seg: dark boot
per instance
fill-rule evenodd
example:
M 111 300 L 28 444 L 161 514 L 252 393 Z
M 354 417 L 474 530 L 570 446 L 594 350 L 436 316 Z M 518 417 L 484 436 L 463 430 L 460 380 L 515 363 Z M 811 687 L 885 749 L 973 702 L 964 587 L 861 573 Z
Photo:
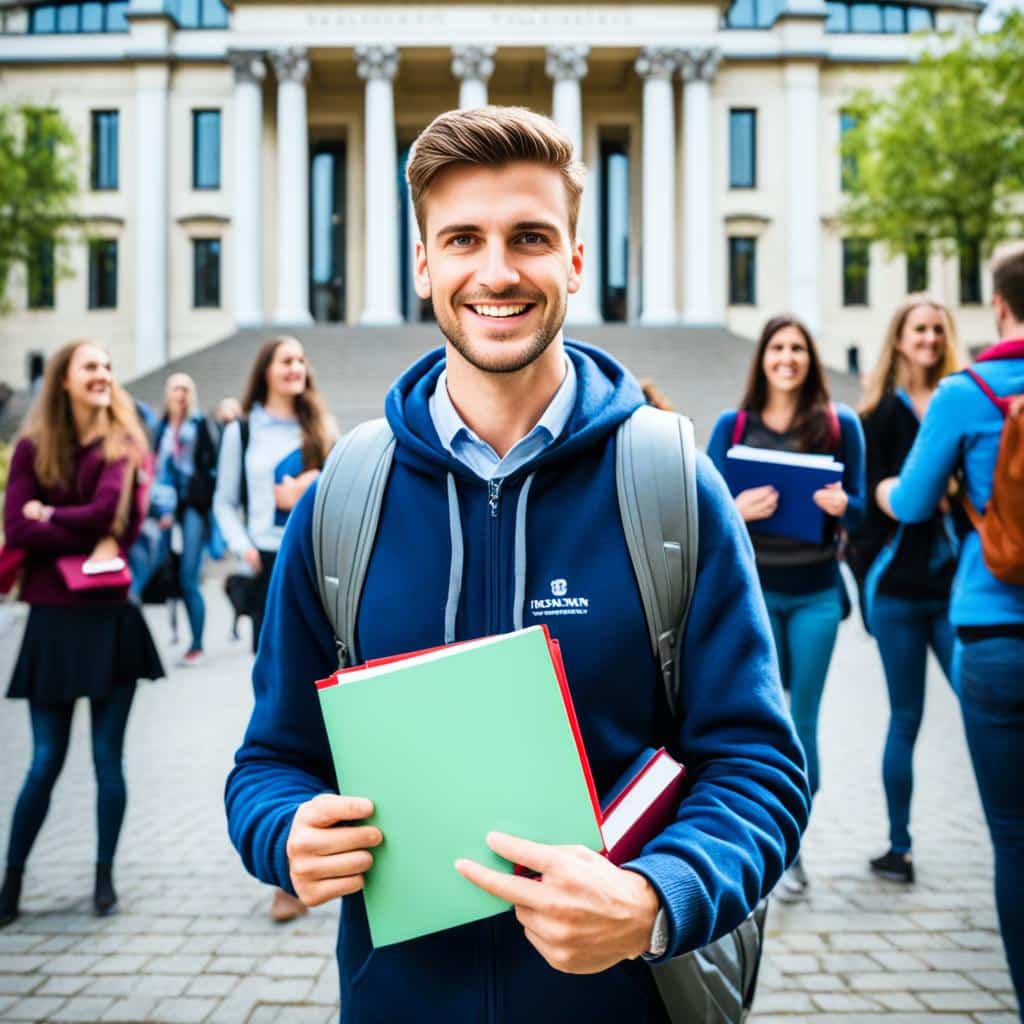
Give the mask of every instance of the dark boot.
M 23 874 L 23 869 L 8 867 L 0 891 L 0 928 L 6 927 L 18 917 Z
M 112 883 L 112 864 L 97 864 L 96 867 L 93 903 L 95 915 L 100 917 L 109 915 L 116 912 L 118 899 Z

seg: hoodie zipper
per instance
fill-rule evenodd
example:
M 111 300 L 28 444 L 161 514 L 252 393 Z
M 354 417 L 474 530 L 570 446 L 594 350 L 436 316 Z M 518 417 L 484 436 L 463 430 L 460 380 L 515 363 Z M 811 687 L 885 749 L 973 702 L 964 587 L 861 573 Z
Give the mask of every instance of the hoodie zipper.
M 500 500 L 503 478 L 488 480 L 488 505 L 490 514 L 488 518 L 489 540 L 488 548 L 490 565 L 488 575 L 491 581 L 489 606 L 487 617 L 487 634 L 492 635 L 498 632 L 500 613 L 500 567 L 501 563 L 500 540 Z

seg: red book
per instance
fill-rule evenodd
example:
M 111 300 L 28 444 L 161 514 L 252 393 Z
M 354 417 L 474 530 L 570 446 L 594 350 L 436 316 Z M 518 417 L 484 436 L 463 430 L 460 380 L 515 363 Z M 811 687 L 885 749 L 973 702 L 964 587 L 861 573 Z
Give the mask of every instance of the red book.
M 602 809 L 601 829 L 608 859 L 617 866 L 638 856 L 644 845 L 666 828 L 674 819 L 683 795 L 686 783 L 686 769 L 671 757 L 663 747 L 656 751 L 646 750 L 630 767 L 606 799 Z

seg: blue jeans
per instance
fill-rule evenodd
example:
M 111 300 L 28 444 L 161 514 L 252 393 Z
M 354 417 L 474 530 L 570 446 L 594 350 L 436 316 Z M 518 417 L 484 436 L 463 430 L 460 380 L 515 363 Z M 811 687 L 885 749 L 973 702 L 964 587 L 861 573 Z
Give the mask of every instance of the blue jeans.
M 790 711 L 798 737 L 804 749 L 812 796 L 818 791 L 820 778 L 817 737 L 819 707 L 841 616 L 841 606 L 837 587 L 808 594 L 787 594 L 775 591 L 765 591 L 765 596 L 784 687 L 790 693 Z
M 913 751 L 923 716 L 928 648 L 932 648 L 948 679 L 952 679 L 951 665 L 955 633 L 948 619 L 948 604 L 944 601 L 915 600 L 878 594 L 872 603 L 870 628 L 877 642 L 885 673 L 891 710 L 882 766 L 883 781 L 890 822 L 890 845 L 895 852 L 906 853 L 912 849 L 909 823 L 913 781 Z
M 179 578 L 192 636 L 191 650 L 202 650 L 205 619 L 205 606 L 200 587 L 200 573 L 206 533 L 206 519 L 203 514 L 194 508 L 186 507 L 181 518 L 183 541 Z M 159 569 L 170 554 L 171 530 L 162 531 L 156 551 L 148 558 L 138 555 L 133 545 L 131 558 L 133 579 L 131 592 L 139 598 L 155 572 Z
M 8 867 L 23 868 L 47 813 L 52 790 L 64 763 L 70 737 L 74 703 L 47 705 L 30 702 L 29 706 L 33 741 L 32 761 L 15 806 L 7 857 Z M 113 861 L 126 805 L 126 790 L 122 767 L 123 743 L 128 717 L 135 691 L 133 683 L 115 688 L 108 699 L 90 701 L 93 762 L 96 777 L 98 833 L 97 863 L 110 865 Z
M 1005 950 L 1019 1005 L 1024 1008 L 1024 784 L 1024 638 L 998 637 L 958 645 L 957 678 L 968 745 L 995 853 L 995 898 Z

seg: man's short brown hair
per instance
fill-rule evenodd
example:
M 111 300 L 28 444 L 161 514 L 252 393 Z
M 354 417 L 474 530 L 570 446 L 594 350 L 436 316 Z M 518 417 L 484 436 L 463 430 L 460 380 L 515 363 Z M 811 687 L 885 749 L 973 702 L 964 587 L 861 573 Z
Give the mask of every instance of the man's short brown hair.
M 533 162 L 557 169 L 562 175 L 567 194 L 570 241 L 575 240 L 581 198 L 585 177 L 585 167 L 574 155 L 571 140 L 548 118 L 523 107 L 489 105 L 472 109 L 448 111 L 435 118 L 417 138 L 412 148 L 406 173 L 415 213 L 421 234 L 425 238 L 425 198 L 435 177 L 444 170 L 456 166 L 475 166 L 497 168 L 519 161 Z
M 995 260 L 992 268 L 993 280 L 993 291 L 1004 299 L 1017 322 L 1024 322 L 1024 243 L 1020 243 Z

